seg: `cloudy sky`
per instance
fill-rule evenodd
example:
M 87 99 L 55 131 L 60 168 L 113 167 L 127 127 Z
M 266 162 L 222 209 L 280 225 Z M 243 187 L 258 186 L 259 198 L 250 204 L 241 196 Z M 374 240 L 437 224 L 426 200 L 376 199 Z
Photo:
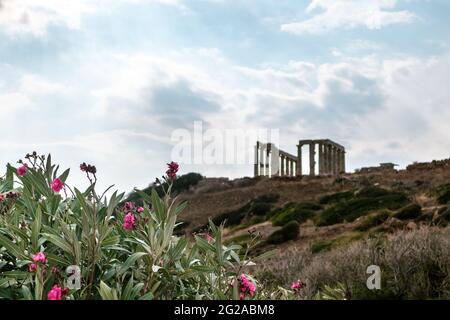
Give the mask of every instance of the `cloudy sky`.
M 203 121 L 204 129 L 280 129 L 281 148 L 294 154 L 297 140 L 311 138 L 331 138 L 347 147 L 347 166 L 350 170 L 387 161 L 405 165 L 414 161 L 427 161 L 449 157 L 450 145 L 450 1 L 444 0 L 142 0 L 0 0 L 0 163 L 14 162 L 28 152 L 52 153 L 54 159 L 64 166 L 76 168 L 83 161 L 97 165 L 102 187 L 114 183 L 122 191 L 145 186 L 165 170 L 165 163 L 171 160 L 173 130 L 180 128 L 192 130 L 194 121 Z M 252 165 L 183 165 L 182 172 L 197 171 L 209 176 L 239 177 L 252 174 Z M 80 184 L 84 176 L 74 169 L 68 183 Z

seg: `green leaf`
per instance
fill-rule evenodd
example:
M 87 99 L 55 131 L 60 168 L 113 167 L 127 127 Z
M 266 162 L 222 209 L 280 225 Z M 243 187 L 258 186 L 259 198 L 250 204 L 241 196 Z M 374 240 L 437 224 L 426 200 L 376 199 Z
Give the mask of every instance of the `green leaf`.
M 59 179 L 63 182 L 61 183 L 65 183 L 68 177 L 70 172 L 70 168 L 66 170 L 60 175 Z
M 122 265 L 117 274 L 120 275 L 124 273 L 131 267 L 132 267 L 137 260 L 146 255 L 148 254 L 144 252 L 136 252 L 127 258 L 127 259 Z
M 10 240 L 1 234 L 0 235 L 0 246 L 1 246 L 5 247 L 7 252 L 18 259 L 23 259 L 21 260 L 27 259 L 27 257 L 24 253 L 24 252 L 19 246 L 15 244 Z
M 39 251 L 38 242 L 39 237 L 41 229 L 42 217 L 42 212 L 40 206 L 38 205 L 36 209 L 35 214 L 34 220 L 32 224 L 32 231 L 31 238 L 33 250 L 35 252 Z
M 56 235 L 52 234 L 44 233 L 43 236 L 49 241 L 55 245 L 59 248 L 67 253 L 68 253 L 74 257 L 75 257 L 75 255 L 70 244 L 64 239 Z
M 132 298 L 131 296 L 133 287 L 134 279 L 132 274 L 126 286 L 125 287 L 121 297 L 121 300 L 131 300 Z
M 191 268 L 196 271 L 208 273 L 213 273 L 215 271 L 215 267 L 211 266 L 199 265 L 195 265 L 197 266 L 192 266 Z
M 211 251 L 209 252 L 213 252 L 215 251 L 215 247 L 206 240 L 200 237 L 196 236 L 195 237 L 196 245 L 202 250 L 206 252 Z
M 139 298 L 139 300 L 153 300 L 154 296 L 152 292 L 149 292 Z
M 30 290 L 27 286 L 23 285 L 21 288 L 22 294 L 25 300 L 33 300 L 33 298 Z
M 102 281 L 100 281 L 99 293 L 102 299 L 105 300 L 118 300 L 117 294 L 116 290 L 115 290 L 111 288 Z

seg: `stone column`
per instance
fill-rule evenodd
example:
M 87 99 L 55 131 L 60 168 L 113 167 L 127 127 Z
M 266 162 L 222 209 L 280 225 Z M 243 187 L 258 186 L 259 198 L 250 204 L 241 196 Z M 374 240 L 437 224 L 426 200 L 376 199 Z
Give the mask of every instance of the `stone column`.
M 255 154 L 254 171 L 254 177 L 257 177 L 259 174 L 259 142 L 257 142 L 255 148 Z
M 339 159 L 338 148 L 336 147 L 334 147 L 334 175 L 337 175 L 339 172 Z
M 298 147 L 298 151 L 297 154 L 298 158 L 297 167 L 297 173 L 296 171 L 297 176 L 302 176 L 302 145 L 300 144 L 296 147 Z
M 264 144 L 260 144 L 259 147 L 259 174 L 260 176 L 264 176 L 265 171 L 264 170 Z
M 336 174 L 340 174 L 341 172 L 341 150 L 340 148 L 336 148 L 336 165 L 337 171 L 336 169 Z
M 339 170 L 338 163 L 338 148 L 336 147 L 334 147 L 334 175 L 337 175 Z
M 292 177 L 294 176 L 294 160 L 291 159 L 289 162 L 289 176 Z
M 326 157 L 325 155 L 326 161 L 326 173 L 327 175 L 331 174 L 331 145 L 327 144 L 326 145 Z
M 285 174 L 285 168 L 284 164 L 285 156 L 283 155 L 279 156 L 281 157 L 280 175 L 280 176 L 284 176 Z
M 323 142 L 319 142 L 318 144 L 319 152 L 319 175 L 323 175 L 325 172 L 325 159 L 324 154 L 325 154 L 324 150 L 324 146 Z
M 316 143 L 312 142 L 309 144 L 310 150 L 310 156 L 309 154 L 310 160 L 310 176 L 315 176 L 315 144 Z
M 330 174 L 333 175 L 335 174 L 335 169 L 336 171 L 335 164 L 335 149 L 333 145 L 331 145 L 330 148 Z
M 341 152 L 341 169 L 342 173 L 345 173 L 346 169 L 345 162 L 345 150 L 344 148 Z

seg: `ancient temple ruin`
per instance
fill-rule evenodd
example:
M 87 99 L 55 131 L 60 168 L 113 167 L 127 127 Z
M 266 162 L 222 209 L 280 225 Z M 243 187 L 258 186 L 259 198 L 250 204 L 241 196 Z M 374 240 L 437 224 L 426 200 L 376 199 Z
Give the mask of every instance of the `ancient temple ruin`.
M 302 165 L 302 158 L 304 146 L 308 146 L 309 154 L 309 176 L 315 176 L 317 171 L 318 175 L 322 176 L 327 175 L 337 175 L 341 173 L 345 173 L 345 147 L 328 139 L 321 139 L 317 140 L 300 140 L 297 146 L 297 157 L 279 149 L 272 143 L 262 143 L 258 141 L 255 148 L 255 155 L 254 176 L 284 176 L 291 177 L 304 175 Z

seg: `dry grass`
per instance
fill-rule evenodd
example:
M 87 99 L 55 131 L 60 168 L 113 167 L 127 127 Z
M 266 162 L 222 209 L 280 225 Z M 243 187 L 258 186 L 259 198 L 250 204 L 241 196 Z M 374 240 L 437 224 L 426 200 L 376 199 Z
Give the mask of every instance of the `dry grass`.
M 272 261 L 261 266 L 254 270 L 265 284 L 269 286 L 281 285 L 287 287 L 293 280 L 300 279 L 307 284 L 302 294 L 304 298 L 312 298 L 323 285 L 335 285 L 340 282 L 346 287 L 348 298 L 359 299 L 411 299 L 450 298 L 450 228 L 442 229 L 431 227 L 423 227 L 413 231 L 401 231 L 385 237 L 361 241 L 327 252 L 316 254 L 312 254 L 310 249 L 295 250 L 295 248 L 285 251 Z M 366 268 L 373 264 L 380 266 L 382 273 L 382 290 L 369 291 L 366 286 L 367 275 Z

